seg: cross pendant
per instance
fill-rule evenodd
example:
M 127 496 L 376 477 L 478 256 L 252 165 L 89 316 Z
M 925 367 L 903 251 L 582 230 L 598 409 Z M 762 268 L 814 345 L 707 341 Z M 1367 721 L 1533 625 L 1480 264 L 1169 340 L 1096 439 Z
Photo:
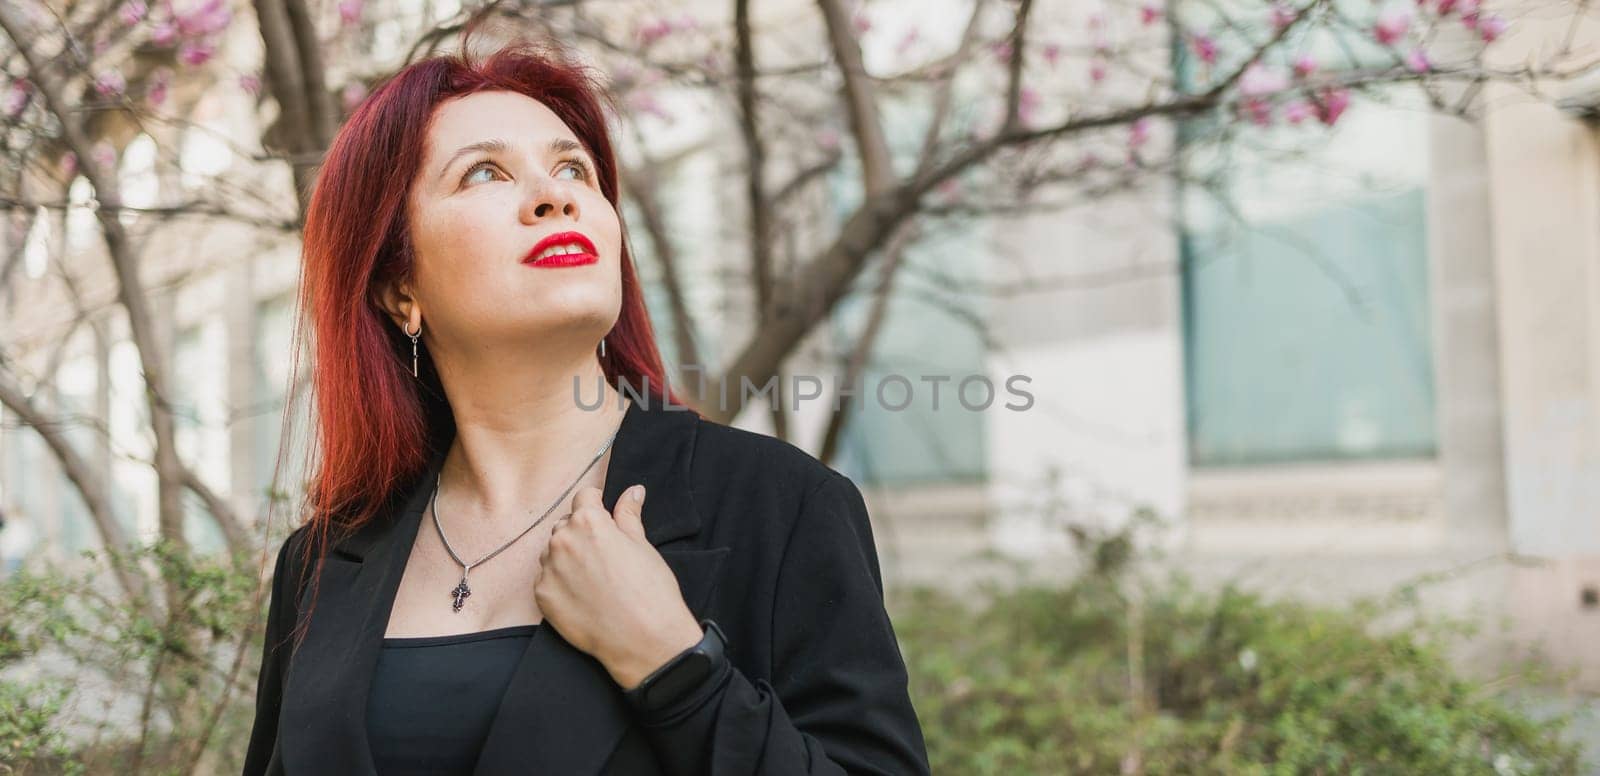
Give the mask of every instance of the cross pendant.
M 465 574 L 452 592 L 454 599 L 452 607 L 453 611 L 458 612 L 462 609 L 466 598 L 472 595 Z

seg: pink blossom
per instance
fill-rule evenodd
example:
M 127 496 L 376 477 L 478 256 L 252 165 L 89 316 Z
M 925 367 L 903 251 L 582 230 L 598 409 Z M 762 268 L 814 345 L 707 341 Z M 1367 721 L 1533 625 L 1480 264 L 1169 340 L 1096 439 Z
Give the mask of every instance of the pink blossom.
M 1151 3 L 1146 3 L 1140 7 L 1140 19 L 1142 24 L 1146 26 L 1153 25 L 1162 18 L 1163 14 L 1161 7 Z
M 1501 36 L 1508 28 L 1508 22 L 1498 14 L 1490 14 L 1478 20 L 1478 30 L 1484 42 L 1492 42 Z
M 92 156 L 96 164 L 102 169 L 109 169 L 115 165 L 117 158 L 117 150 L 109 143 L 103 140 L 95 144 L 92 150 Z
M 1107 74 L 1107 64 L 1105 60 L 1097 58 L 1091 62 L 1090 71 L 1091 82 L 1097 84 L 1104 80 Z
M 1419 47 L 1411 50 L 1407 55 L 1405 59 L 1405 64 L 1408 70 L 1419 73 L 1426 72 L 1432 67 L 1425 51 Z
M 210 60 L 215 53 L 215 46 L 209 42 L 189 40 L 182 43 L 179 48 L 178 57 L 184 64 L 192 66 L 199 66 Z
M 634 91 L 629 98 L 629 104 L 633 110 L 655 116 L 668 124 L 675 122 L 675 116 L 663 106 L 653 93 L 645 91 Z
M 1097 166 L 1100 161 L 1099 157 L 1094 151 L 1085 151 L 1080 158 L 1079 165 L 1080 170 L 1087 170 Z
M 341 90 L 341 102 L 345 113 L 353 112 L 367 96 L 367 87 L 359 81 L 352 81 Z
M 959 190 L 959 182 L 953 178 L 947 178 L 936 185 L 936 191 L 947 199 L 953 199 Z
M 1289 84 L 1289 79 L 1279 71 L 1265 67 L 1259 61 L 1247 67 L 1240 77 L 1238 87 L 1241 94 L 1247 97 L 1260 97 L 1267 96 L 1287 88 Z
M 213 34 L 225 30 L 231 21 L 232 11 L 222 0 L 207 0 L 203 5 L 188 12 L 176 15 L 178 30 L 184 36 L 195 37 Z
M 239 86 L 245 91 L 253 96 L 259 96 L 261 89 L 261 82 L 259 76 L 253 73 L 247 73 L 239 76 Z
M 871 19 L 862 11 L 857 11 L 852 18 L 852 25 L 857 35 L 863 35 L 869 31 L 872 27 Z
M 1135 120 L 1130 127 L 1128 143 L 1130 149 L 1136 149 L 1142 146 L 1148 141 L 1150 133 L 1150 119 L 1146 116 Z
M 64 175 L 69 178 L 74 177 L 78 170 L 78 160 L 75 152 L 67 151 L 63 155 L 60 161 L 60 166 Z
M 1318 96 L 1318 117 L 1325 125 L 1332 126 L 1349 106 L 1351 98 L 1349 88 L 1338 87 L 1324 89 Z
M 920 40 L 920 31 L 916 28 L 911 28 L 904 35 L 896 47 L 897 54 L 902 56 L 914 46 Z
M 1240 110 L 1250 122 L 1259 126 L 1268 126 L 1271 122 L 1271 105 L 1269 101 L 1259 97 L 1253 97 L 1243 100 L 1239 105 Z
M 631 84 L 639 77 L 640 69 L 631 63 L 625 62 L 619 62 L 609 70 L 613 79 L 613 86 Z
M 341 0 L 338 4 L 338 9 L 342 25 L 348 26 L 353 25 L 360 21 L 364 5 L 362 0 Z
M 638 34 L 640 45 L 648 46 L 671 35 L 675 30 L 675 26 L 670 19 L 661 18 L 649 22 L 639 29 Z
M 148 9 L 146 3 L 142 0 L 128 0 L 119 7 L 119 19 L 125 26 L 132 26 L 144 19 Z
M 1382 44 L 1392 46 L 1404 38 L 1409 28 L 1411 17 L 1409 9 L 1396 8 L 1385 12 L 1379 16 L 1373 30 L 1375 39 Z
M 1062 52 L 1060 44 L 1056 43 L 1048 43 L 1043 48 L 1043 56 L 1047 63 L 1053 67 L 1057 65 L 1061 56 Z
M 148 8 L 142 0 L 128 0 L 119 7 L 118 12 L 119 19 L 123 25 L 128 26 L 136 25 L 145 18 Z
M 1466 25 L 1470 28 L 1475 26 L 1475 22 L 1480 9 L 1480 0 L 1457 0 L 1455 8 L 1463 15 L 1463 21 L 1467 22 L 1467 17 L 1471 17 L 1473 21 Z
M 1274 32 L 1280 31 L 1289 26 L 1295 21 L 1297 13 L 1296 9 L 1280 0 L 1272 3 L 1270 15 L 1271 22 Z
M 94 78 L 94 87 L 97 93 L 105 97 L 113 97 L 122 95 L 126 88 L 126 81 L 124 76 L 117 70 L 113 68 L 101 72 Z
M 94 54 L 98 56 L 105 53 L 109 47 L 111 42 L 108 37 L 98 37 L 95 41 L 92 49 Z
M 1319 65 L 1315 57 L 1308 53 L 1302 53 L 1295 58 L 1293 65 L 1294 72 L 1297 77 L 1303 79 L 1310 76 L 1318 70 Z
M 1437 6 L 1434 10 L 1437 15 L 1444 16 L 1450 14 L 1457 4 L 1457 0 L 1438 0 Z
M 1202 61 L 1208 64 L 1215 64 L 1218 51 L 1215 41 L 1206 35 L 1195 35 L 1190 38 L 1191 49 Z
M 990 44 L 991 50 L 995 57 L 1002 63 L 1009 63 L 1012 57 L 1013 49 L 1011 42 L 1003 39 L 995 41 Z
M 0 110 L 6 118 L 12 118 L 18 115 L 26 106 L 29 100 L 32 88 L 31 83 L 24 79 L 13 79 L 5 95 L 3 103 L 0 103 Z
M 1285 119 L 1291 124 L 1297 125 L 1312 117 L 1314 111 L 1312 105 L 1304 100 L 1294 100 L 1284 106 L 1283 113 Z
M 1019 91 L 1018 118 L 1025 125 L 1031 125 L 1037 116 L 1038 109 L 1042 101 L 1040 96 L 1036 89 L 1025 86 Z
M 161 67 L 152 73 L 147 84 L 146 99 L 152 107 L 160 108 L 166 101 L 173 74 L 171 68 Z
M 151 42 L 159 46 L 167 46 L 172 44 L 176 40 L 178 33 L 177 29 L 171 22 L 164 21 L 155 23 L 150 34 Z
M 654 68 L 647 68 L 642 70 L 641 74 L 637 81 L 637 86 L 648 86 L 656 84 L 664 80 L 666 76 L 661 70 Z
M 715 76 L 723 72 L 724 68 L 724 58 L 714 49 L 707 51 L 702 57 L 700 61 L 700 66 L 702 70 L 711 75 Z

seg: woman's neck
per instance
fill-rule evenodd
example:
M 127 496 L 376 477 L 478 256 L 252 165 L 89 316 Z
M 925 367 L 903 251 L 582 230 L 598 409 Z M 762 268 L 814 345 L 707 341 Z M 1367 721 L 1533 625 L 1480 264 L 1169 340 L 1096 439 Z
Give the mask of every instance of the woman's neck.
M 592 356 L 570 368 L 488 368 L 471 375 L 442 375 L 457 431 L 443 464 L 440 481 L 454 503 L 484 515 L 516 517 L 541 502 L 536 514 L 577 477 L 612 432 L 618 428 L 627 406 L 619 392 L 607 382 L 597 361 Z M 602 482 L 606 459 L 601 459 L 584 479 L 591 484 Z

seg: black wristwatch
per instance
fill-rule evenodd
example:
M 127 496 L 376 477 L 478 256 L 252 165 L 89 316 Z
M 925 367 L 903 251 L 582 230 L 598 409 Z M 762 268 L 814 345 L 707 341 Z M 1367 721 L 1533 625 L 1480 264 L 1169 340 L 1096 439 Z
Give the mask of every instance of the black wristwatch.
M 704 628 L 703 637 L 698 643 L 686 649 L 650 674 L 635 687 L 624 692 L 628 700 L 638 710 L 649 711 L 663 708 L 685 696 L 712 676 L 726 660 L 726 636 L 712 619 L 702 619 L 698 621 Z

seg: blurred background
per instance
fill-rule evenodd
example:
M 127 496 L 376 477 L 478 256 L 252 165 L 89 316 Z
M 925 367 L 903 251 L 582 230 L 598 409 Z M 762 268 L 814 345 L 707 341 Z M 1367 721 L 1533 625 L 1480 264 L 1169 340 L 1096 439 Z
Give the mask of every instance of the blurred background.
M 305 343 L 296 341 L 299 221 L 323 149 L 370 89 L 405 63 L 452 48 L 475 13 L 495 39 L 556 39 L 592 65 L 615 97 L 625 222 L 665 356 L 686 387 L 709 379 L 708 417 L 785 438 L 850 476 L 867 495 L 889 598 L 937 773 L 1595 773 L 1600 727 L 1590 712 L 1600 679 L 1600 23 L 1589 3 L 1536 0 L 717 0 L 159 0 L 15 1 L 0 7 L 0 616 L 0 772 L 237 772 L 250 720 L 266 563 L 293 523 L 306 469 Z M 835 402 L 837 387 L 856 384 L 858 403 Z

